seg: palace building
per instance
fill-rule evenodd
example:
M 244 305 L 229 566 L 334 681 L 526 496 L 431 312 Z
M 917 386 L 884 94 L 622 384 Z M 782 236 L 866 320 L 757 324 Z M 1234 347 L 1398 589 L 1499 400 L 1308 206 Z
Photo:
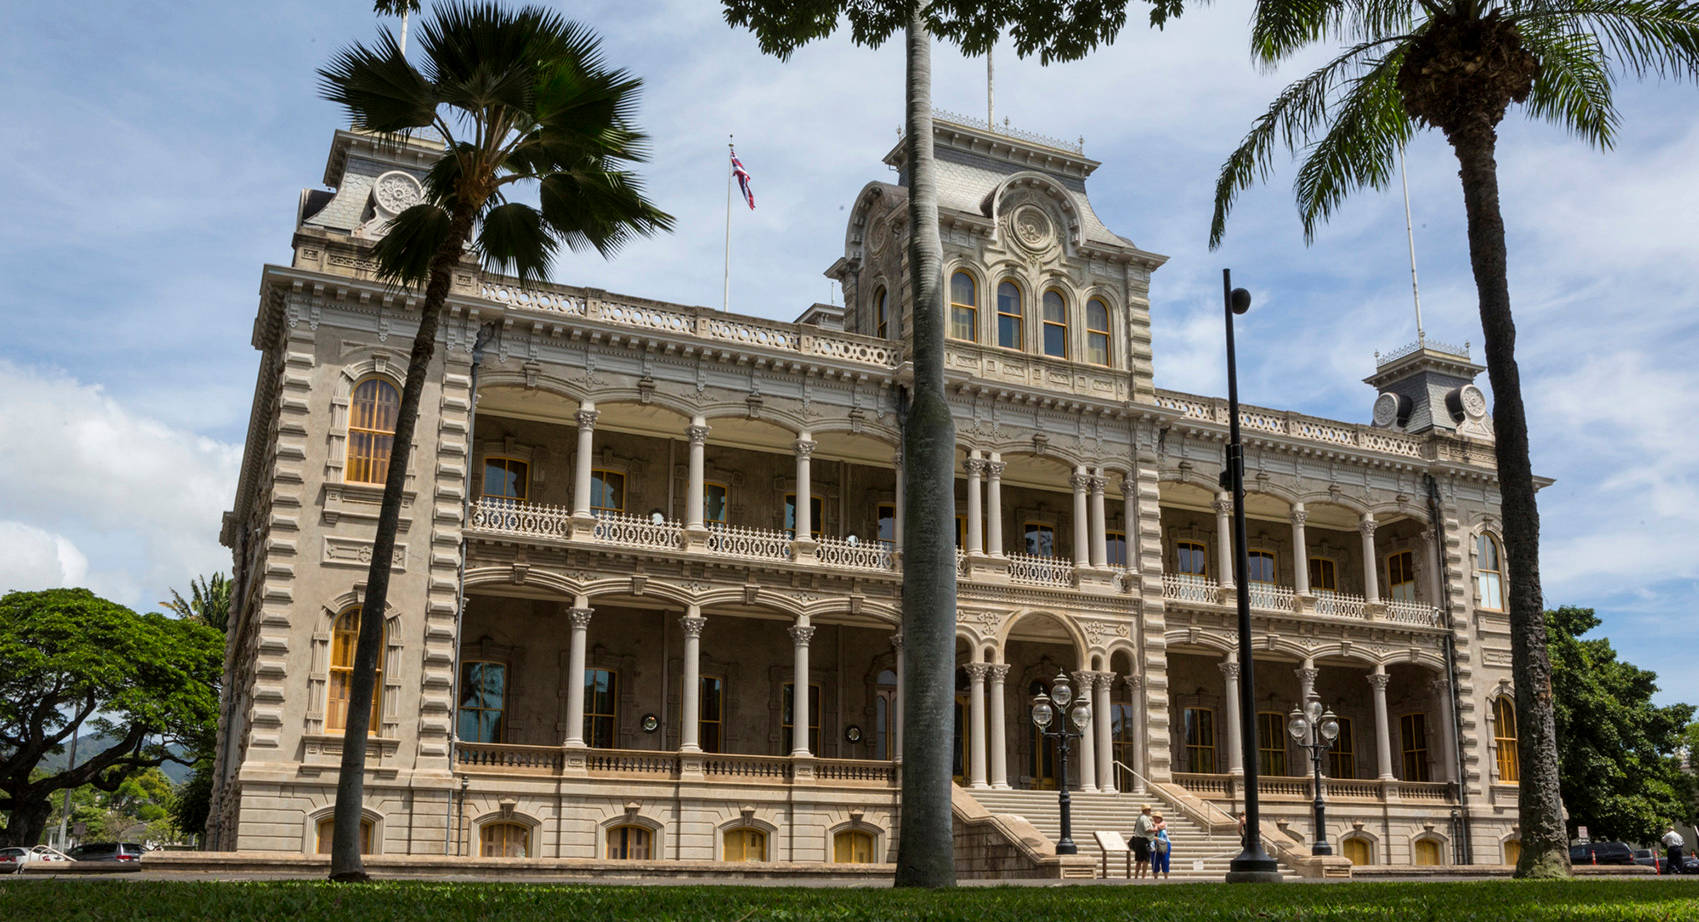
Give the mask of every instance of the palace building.
M 383 618 L 384 637 L 368 760 L 365 842 L 373 855 L 478 857 L 695 870 L 742 862 L 821 869 L 894 860 L 902 763 L 902 409 L 909 380 L 905 189 L 871 181 L 850 208 L 843 253 L 825 272 L 842 286 L 844 306 L 813 304 L 792 324 L 567 285 L 523 286 L 467 264 L 457 272 L 419 414 L 386 610 L 363 610 L 362 593 L 419 297 L 375 282 L 369 248 L 392 216 L 414 202 L 438 147 L 337 131 L 320 189 L 302 192 L 289 264 L 265 266 L 252 345 L 262 353 L 240 481 L 221 536 L 235 558 L 235 600 L 225 674 L 211 845 L 225 851 L 310 854 L 327 849 L 355 636 L 362 617 Z M 1218 872 L 1232 852 L 1246 760 L 1257 760 L 1266 840 L 1290 871 L 1311 850 L 1311 760 L 1286 732 L 1288 712 L 1315 697 L 1339 716 L 1340 734 L 1323 761 L 1329 844 L 1355 864 L 1499 864 L 1515 860 L 1518 767 L 1492 428 L 1469 351 L 1424 340 L 1376 359 L 1369 424 L 1243 406 L 1258 751 L 1241 752 L 1230 502 L 1220 486 L 1227 401 L 1157 388 L 1150 321 L 1163 304 L 1150 279 L 1166 259 L 1107 229 L 1086 195 L 1094 163 L 1076 145 L 942 117 L 935 125 L 950 340 L 946 371 L 957 431 L 957 859 L 964 876 L 1091 874 L 1094 829 L 1126 831 L 1143 803 L 1170 816 L 1180 870 Z M 1058 753 L 1031 722 L 1030 701 L 1063 672 L 1093 707 L 1069 763 L 1080 859 L 1056 858 Z M 903 172 L 901 144 L 884 161 Z

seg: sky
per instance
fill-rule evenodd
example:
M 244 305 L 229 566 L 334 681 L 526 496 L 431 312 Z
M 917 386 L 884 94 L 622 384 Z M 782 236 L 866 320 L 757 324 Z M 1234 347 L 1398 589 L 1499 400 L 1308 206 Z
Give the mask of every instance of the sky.
M 374 38 L 380 23 L 365 0 L 277 0 L 267 3 L 133 1 L 120 4 L 6 4 L 0 11 L 0 64 L 11 165 L 0 173 L 0 317 L 0 591 L 80 584 L 137 609 L 149 609 L 195 576 L 231 566 L 216 537 L 234 493 L 258 362 L 250 341 L 262 265 L 286 262 L 300 190 L 319 187 L 331 134 L 346 116 L 316 95 L 314 71 L 342 44 Z M 1521 369 L 1536 471 L 1557 481 L 1539 494 L 1546 604 L 1596 607 L 1622 657 L 1660 674 L 1660 703 L 1699 702 L 1693 596 L 1699 585 L 1699 434 L 1689 405 L 1699 397 L 1699 278 L 1691 270 L 1699 237 L 1699 88 L 1626 79 L 1617 96 L 1622 118 L 1616 149 L 1603 152 L 1514 110 L 1501 130 L 1498 160 Z M 1112 230 L 1171 260 L 1152 277 L 1151 310 L 1158 386 L 1207 394 L 1224 391 L 1219 296 L 1222 267 L 1256 297 L 1240 328 L 1240 372 L 1245 402 L 1367 423 L 1375 354 L 1415 339 L 1403 201 L 1397 190 L 1358 193 L 1306 247 L 1292 202 L 1290 162 L 1240 198 L 1220 251 L 1205 247 L 1214 177 L 1222 160 L 1278 91 L 1329 49 L 1320 48 L 1271 73 L 1254 65 L 1246 49 L 1247 1 L 1221 0 L 1153 32 L 1138 10 L 1116 43 L 1081 62 L 1045 67 L 996 50 L 996 120 L 1083 144 L 1101 166 L 1087 184 L 1096 211 Z M 630 246 L 612 261 L 570 254 L 555 267 L 554 280 L 677 302 L 717 306 L 722 289 L 727 136 L 752 174 L 759 208 L 732 214 L 732 309 L 784 321 L 837 294 L 822 273 L 841 253 L 848 206 L 866 181 L 894 178 L 881 163 L 902 122 L 903 72 L 900 42 L 873 51 L 836 39 L 802 49 L 786 63 L 761 55 L 752 36 L 725 25 L 714 0 L 582 0 L 563 11 L 601 33 L 608 61 L 645 79 L 639 122 L 653 136 L 653 160 L 641 170 L 652 198 L 678 218 L 674 234 Z M 1481 343 L 1455 157 L 1432 131 L 1409 146 L 1408 174 L 1425 328 L 1435 340 Z M 934 52 L 934 105 L 984 117 L 986 63 L 942 44 Z

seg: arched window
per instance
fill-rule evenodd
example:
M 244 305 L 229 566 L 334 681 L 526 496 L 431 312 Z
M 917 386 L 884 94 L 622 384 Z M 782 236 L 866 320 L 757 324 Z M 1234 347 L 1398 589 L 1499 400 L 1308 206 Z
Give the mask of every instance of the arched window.
M 1068 355 L 1068 344 L 1067 311 L 1063 296 L 1057 291 L 1052 289 L 1045 292 L 1042 303 L 1043 321 L 1043 351 L 1046 356 L 1066 359 Z
M 729 862 L 761 862 L 767 860 L 767 833 L 763 830 L 751 827 L 738 827 L 726 830 L 723 836 L 723 860 Z
M 328 690 L 325 726 L 327 730 L 341 730 L 346 728 L 356 647 L 361 623 L 361 609 L 354 606 L 338 616 L 332 627 Z M 380 730 L 381 701 L 383 688 L 382 671 L 384 636 L 380 631 L 379 652 L 373 684 L 372 713 L 368 732 L 374 734 Z
M 997 343 L 1000 347 L 1018 349 L 1023 348 L 1023 332 L 1024 310 L 1021 291 L 1018 285 L 1011 281 L 1004 281 L 999 284 L 997 291 L 998 330 Z
M 1088 301 L 1086 308 L 1086 360 L 1091 363 L 1106 366 L 1110 364 L 1110 340 L 1109 311 L 1107 305 L 1101 299 L 1093 298 Z
M 971 275 L 964 271 L 957 271 L 952 277 L 950 290 L 951 308 L 951 338 L 973 342 L 977 342 L 977 292 L 976 285 Z
M 319 854 L 331 854 L 334 832 L 334 815 L 327 815 L 319 820 L 316 825 L 316 838 L 315 851 Z M 360 854 L 372 854 L 374 823 L 368 818 L 362 818 L 360 822 Z
M 1519 863 L 1522 847 L 1520 840 L 1515 838 L 1505 840 L 1502 845 L 1504 864 L 1509 865 L 1515 865 Z
M 1439 842 L 1432 839 L 1422 839 L 1415 842 L 1414 849 L 1414 864 L 1418 866 L 1436 866 L 1441 864 L 1441 851 Z
M 852 863 L 857 864 L 874 863 L 874 838 L 870 833 L 859 830 L 846 830 L 838 833 L 833 837 L 833 863 Z
M 1373 863 L 1373 851 L 1369 841 L 1360 837 L 1353 836 L 1343 839 L 1342 844 L 1344 857 L 1351 861 L 1353 865 L 1369 865 Z
M 1505 609 L 1503 590 L 1503 558 L 1498 540 L 1489 533 L 1483 532 L 1477 537 L 1476 560 L 1476 575 L 1478 602 L 1480 608 L 1488 610 L 1501 611 Z
M 652 831 L 642 826 L 627 824 L 608 828 L 606 835 L 606 851 L 608 859 L 619 860 L 649 860 L 652 856 Z
M 374 377 L 360 381 L 353 391 L 350 411 L 346 461 L 344 476 L 347 482 L 381 484 L 386 480 L 400 398 L 396 388 L 386 380 Z
M 1498 781 L 1508 784 L 1520 782 L 1517 721 L 1513 703 L 1509 696 L 1501 696 L 1494 700 L 1493 708 L 1494 722 L 1494 736 L 1497 752 Z
M 882 338 L 888 337 L 888 294 L 885 287 L 881 286 L 875 291 L 874 302 L 874 318 L 873 323 L 875 336 Z
M 480 830 L 480 857 L 515 858 L 525 858 L 529 856 L 530 836 L 529 828 L 520 824 L 508 822 L 485 823 Z

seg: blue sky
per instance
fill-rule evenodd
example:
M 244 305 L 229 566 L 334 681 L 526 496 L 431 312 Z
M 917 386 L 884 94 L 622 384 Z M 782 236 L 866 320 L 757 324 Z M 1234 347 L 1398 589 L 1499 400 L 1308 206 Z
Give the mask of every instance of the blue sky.
M 6 85 L 11 168 L 0 172 L 0 304 L 7 322 L 0 359 L 0 590 L 81 583 L 133 606 L 150 607 L 194 574 L 230 566 L 216 534 L 232 496 L 258 357 L 248 344 L 262 264 L 286 261 L 299 191 L 319 187 L 330 134 L 344 116 L 315 95 L 313 73 L 341 43 L 373 37 L 378 24 L 365 0 L 262 3 L 8 4 L 0 16 L 0 79 Z M 1558 481 L 1541 494 L 1546 602 L 1595 606 L 1623 656 L 1660 674 L 1663 701 L 1699 701 L 1693 597 L 1699 575 L 1699 430 L 1690 421 L 1699 390 L 1699 283 L 1692 270 L 1699 220 L 1699 89 L 1659 83 L 1622 87 L 1619 146 L 1603 153 L 1514 112 L 1502 130 L 1498 159 L 1536 469 Z M 1204 248 L 1215 170 L 1258 113 L 1299 68 L 1262 74 L 1244 52 L 1246 3 L 1228 1 L 1191 11 L 1161 34 L 1133 24 L 1113 47 L 1075 64 L 1043 68 L 998 51 L 997 113 L 1021 128 L 1084 141 L 1101 166 L 1087 188 L 1109 227 L 1171 260 L 1152 280 L 1157 383 L 1204 394 L 1222 391 L 1218 273 L 1227 265 L 1258 300 L 1240 335 L 1246 401 L 1366 422 L 1374 354 L 1414 338 L 1401 197 L 1360 194 L 1306 248 L 1291 202 L 1291 167 L 1242 197 L 1221 252 Z M 902 59 L 896 46 L 875 51 L 832 40 L 780 62 L 761 56 L 749 35 L 726 28 L 712 0 L 575 3 L 566 11 L 603 33 L 609 59 L 647 80 L 640 120 L 656 140 L 646 176 L 654 199 L 679 219 L 673 236 L 633 246 L 613 262 L 570 255 L 554 271 L 556 280 L 688 303 L 719 303 L 727 134 L 753 175 L 760 210 L 734 214 L 733 309 L 788 320 L 832 292 L 821 272 L 841 253 L 846 208 L 865 181 L 890 176 L 880 162 L 901 125 Z M 1455 161 L 1440 136 L 1424 135 L 1408 151 L 1425 326 L 1436 339 L 1480 343 Z M 985 63 L 941 46 L 935 53 L 935 104 L 958 112 L 984 113 Z

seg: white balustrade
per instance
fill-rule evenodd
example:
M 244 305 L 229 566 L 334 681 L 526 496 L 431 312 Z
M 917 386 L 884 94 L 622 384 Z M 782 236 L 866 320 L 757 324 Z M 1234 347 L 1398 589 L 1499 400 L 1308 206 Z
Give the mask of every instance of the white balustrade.
M 1270 583 L 1252 582 L 1249 587 L 1250 605 L 1255 608 L 1289 612 L 1293 610 L 1294 588 Z
M 748 345 L 753 345 L 798 352 L 800 343 L 798 334 L 791 330 L 765 325 L 760 322 L 726 316 L 717 316 L 706 319 L 701 332 L 706 338 Z
M 694 322 L 688 314 L 663 310 L 645 305 L 637 305 L 613 301 L 606 301 L 601 304 L 601 318 L 613 323 L 685 335 L 693 330 Z
M 1386 602 L 1387 619 L 1395 622 L 1428 626 L 1441 626 L 1443 618 L 1440 609 L 1426 603 L 1414 601 L 1393 600 Z
M 721 556 L 781 560 L 790 560 L 792 539 L 787 532 L 761 529 L 722 523 L 713 523 L 708 526 L 707 550 Z
M 1072 562 L 1055 558 L 1016 553 L 1007 554 L 1009 578 L 1014 582 L 1052 586 L 1072 586 L 1074 581 L 1074 566 Z
M 585 302 L 581 295 L 555 290 L 525 287 L 486 281 L 481 286 L 481 294 L 485 298 L 505 305 L 552 312 L 581 317 L 585 315 Z
M 572 514 L 570 508 L 526 503 L 500 498 L 482 497 L 473 504 L 470 519 L 467 524 L 468 529 L 510 535 L 564 539 L 569 536 Z
M 1184 574 L 1164 574 L 1163 579 L 1164 599 L 1197 603 L 1216 603 L 1219 587 L 1216 581 L 1201 576 Z
M 1416 436 L 1263 408 L 1241 405 L 1240 426 L 1247 430 L 1283 435 L 1298 439 L 1416 458 L 1424 458 L 1423 439 Z M 1229 423 L 1226 401 L 1174 392 L 1158 391 L 1155 402 L 1161 407 L 1182 412 L 1185 418 L 1222 425 Z
M 824 565 L 859 569 L 873 569 L 888 570 L 893 568 L 892 551 L 884 542 L 870 541 L 860 541 L 852 542 L 846 538 L 823 536 L 817 542 L 816 555 L 819 562 Z
M 683 528 L 681 522 L 665 520 L 657 522 L 651 517 L 611 512 L 598 512 L 592 534 L 593 538 L 601 542 L 631 547 L 674 550 L 681 548 L 683 544 Z
M 1318 591 L 1314 609 L 1315 614 L 1351 618 L 1364 618 L 1366 601 L 1362 595 L 1328 590 Z

